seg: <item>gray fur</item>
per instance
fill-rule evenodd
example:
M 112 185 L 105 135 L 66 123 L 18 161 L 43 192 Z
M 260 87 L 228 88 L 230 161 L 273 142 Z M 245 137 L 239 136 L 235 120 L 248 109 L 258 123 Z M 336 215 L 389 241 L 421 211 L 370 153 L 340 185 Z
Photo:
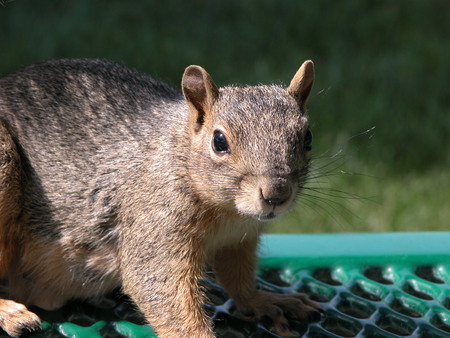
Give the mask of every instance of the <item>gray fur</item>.
M 20 205 L 12 220 L 0 225 L 0 232 L 12 226 L 20 236 L 15 235 L 11 244 L 16 255 L 8 271 L 1 271 L 10 299 L 29 305 L 54 308 L 73 298 L 97 296 L 121 284 L 162 337 L 188 336 L 211 337 L 211 327 L 202 309 L 203 298 L 197 280 L 206 261 L 216 264 L 221 251 L 232 248 L 244 256 L 254 247 L 261 227 L 255 219 L 269 218 L 287 211 L 305 180 L 309 164 L 309 153 L 304 150 L 303 138 L 308 128 L 305 112 L 301 111 L 312 84 L 312 62 L 309 79 L 299 72 L 289 91 L 278 86 L 226 87 L 217 90 L 208 74 L 201 68 L 190 68 L 192 74 L 185 73 L 183 85 L 204 86 L 183 89 L 193 95 L 186 100 L 182 93 L 157 80 L 120 65 L 106 61 L 81 59 L 52 61 L 34 65 L 0 79 L 0 126 L 4 126 L 5 137 L 11 137 L 15 145 L 6 149 L 11 153 L 17 152 L 20 165 L 8 168 L 20 176 L 20 186 L 16 195 Z M 254 254 L 250 254 L 245 268 L 247 290 L 240 291 L 239 280 L 234 287 L 237 301 L 253 293 Z M 230 146 L 229 155 L 215 155 L 211 148 L 213 131 L 223 128 Z M 282 195 L 282 206 L 268 205 Z M 0 170 L 0 176 L 9 177 L 6 170 Z

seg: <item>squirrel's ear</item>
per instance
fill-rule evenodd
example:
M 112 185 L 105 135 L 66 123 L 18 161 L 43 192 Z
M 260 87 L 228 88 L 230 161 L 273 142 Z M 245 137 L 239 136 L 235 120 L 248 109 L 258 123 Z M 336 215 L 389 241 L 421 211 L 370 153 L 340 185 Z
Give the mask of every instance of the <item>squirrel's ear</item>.
M 199 66 L 192 65 L 187 67 L 182 78 L 182 89 L 184 96 L 186 99 L 191 112 L 190 119 L 195 131 L 199 130 L 203 124 L 205 119 L 209 114 L 214 103 L 218 96 L 218 90 L 210 76 L 203 68 Z
M 314 80 L 314 63 L 310 60 L 306 60 L 301 66 L 294 76 L 287 90 L 296 100 L 302 112 L 304 112 L 305 107 L 307 99 L 311 91 Z

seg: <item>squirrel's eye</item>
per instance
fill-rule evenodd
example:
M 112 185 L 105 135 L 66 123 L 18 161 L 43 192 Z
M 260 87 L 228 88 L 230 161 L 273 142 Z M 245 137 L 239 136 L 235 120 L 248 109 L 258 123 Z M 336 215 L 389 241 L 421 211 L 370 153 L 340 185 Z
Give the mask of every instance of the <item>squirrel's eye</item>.
M 230 153 L 229 152 L 230 150 L 225 135 L 219 130 L 215 130 L 214 133 L 212 141 L 212 147 L 215 153 L 220 154 Z
M 304 140 L 304 149 L 307 151 L 311 151 L 312 147 L 312 132 L 308 129 L 306 132 Z

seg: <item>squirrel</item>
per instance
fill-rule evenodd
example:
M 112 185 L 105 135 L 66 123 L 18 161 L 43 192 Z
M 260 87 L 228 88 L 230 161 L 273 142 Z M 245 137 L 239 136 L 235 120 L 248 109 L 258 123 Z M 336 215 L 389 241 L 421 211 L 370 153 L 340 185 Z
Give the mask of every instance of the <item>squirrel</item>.
M 324 310 L 302 293 L 285 295 L 269 293 L 255 288 L 258 240 L 265 222 L 289 211 L 305 183 L 311 158 L 312 137 L 306 113 L 306 103 L 314 81 L 313 61 L 304 61 L 287 88 L 278 85 L 234 86 L 217 87 L 205 69 L 194 65 L 187 67 L 182 77 L 181 92 L 147 75 L 113 62 L 95 59 L 63 59 L 39 63 L 0 78 L 0 289 L 0 327 L 12 337 L 20 336 L 23 332 L 40 329 L 40 318 L 28 309 L 31 305 L 47 310 L 57 309 L 70 300 L 101 296 L 118 287 L 130 297 L 160 337 L 214 337 L 213 327 L 204 309 L 205 298 L 201 280 L 206 265 L 210 267 L 241 313 L 253 318 L 270 317 L 276 332 L 283 336 L 290 336 L 288 317 L 309 321 L 319 320 Z

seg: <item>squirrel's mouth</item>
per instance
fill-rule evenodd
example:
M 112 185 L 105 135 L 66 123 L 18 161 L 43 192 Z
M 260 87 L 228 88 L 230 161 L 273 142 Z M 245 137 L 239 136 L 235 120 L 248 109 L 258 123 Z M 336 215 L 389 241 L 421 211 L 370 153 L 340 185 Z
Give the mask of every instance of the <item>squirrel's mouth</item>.
M 298 185 L 296 180 L 289 176 L 248 175 L 244 177 L 240 183 L 239 190 L 234 199 L 235 206 L 239 214 L 249 217 L 261 222 L 270 221 L 286 213 L 292 209 L 295 203 L 295 197 L 298 192 Z
M 274 212 L 273 211 L 265 214 L 260 214 L 255 217 L 258 221 L 263 221 L 261 222 L 268 221 L 272 220 L 279 216 Z

